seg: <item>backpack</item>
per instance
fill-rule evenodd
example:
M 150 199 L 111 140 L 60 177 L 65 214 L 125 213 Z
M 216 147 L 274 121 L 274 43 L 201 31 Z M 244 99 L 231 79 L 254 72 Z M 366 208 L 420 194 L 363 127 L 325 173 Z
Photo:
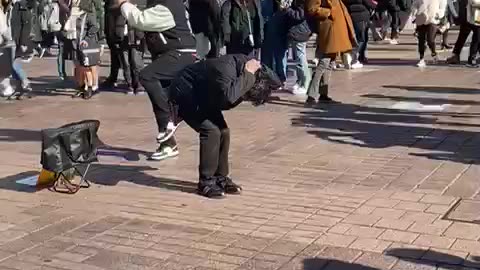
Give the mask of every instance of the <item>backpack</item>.
M 312 34 L 312 32 L 308 23 L 306 19 L 304 21 L 289 28 L 287 35 L 288 39 L 289 39 L 296 42 L 307 42 L 310 38 Z

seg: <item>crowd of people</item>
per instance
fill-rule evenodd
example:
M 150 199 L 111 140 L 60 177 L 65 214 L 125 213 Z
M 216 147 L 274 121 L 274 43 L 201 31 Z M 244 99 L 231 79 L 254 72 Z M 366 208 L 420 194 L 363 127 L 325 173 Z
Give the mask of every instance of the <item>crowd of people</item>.
M 29 96 L 32 89 L 22 66 L 35 56 L 42 57 L 51 53 L 51 47 L 58 47 L 57 60 L 58 76 L 61 81 L 67 78 L 65 61 L 72 61 L 74 65 L 73 77 L 77 86 L 75 97 L 89 99 L 101 89 L 116 89 L 120 68 L 126 84 L 126 92 L 133 95 L 148 93 L 159 132 L 156 139 L 160 147 L 151 155 L 151 160 L 162 160 L 180 154 L 173 134 L 182 120 L 200 134 L 200 192 L 207 197 L 220 197 L 225 192 L 238 193 L 241 188 L 228 177 L 228 157 L 229 131 L 221 111 L 232 108 L 244 100 L 249 100 L 258 105 L 266 101 L 272 90 L 286 89 L 297 95 L 306 95 L 305 106 L 334 102 L 329 95 L 329 83 L 332 70 L 338 67 L 336 59 L 340 58 L 347 69 L 361 68 L 368 63 L 367 49 L 370 33 L 374 40 L 388 40 L 391 45 L 398 44 L 399 34 L 406 22 L 399 14 L 409 14 L 416 26 L 419 58 L 418 67 L 426 67 L 425 52 L 428 44 L 433 61 L 438 61 L 435 38 L 441 36 L 441 49 L 452 49 L 448 42 L 448 29 L 454 25 L 460 25 L 460 33 L 448 63 L 459 63 L 461 50 L 471 32 L 473 32 L 468 65 L 475 66 L 480 40 L 480 0 L 187 0 L 147 0 L 146 5 L 127 0 L 2 0 L 0 7 L 0 42 L 11 61 L 10 71 L 13 79 L 18 85 L 9 90 L 5 82 L 8 76 L 3 76 L 3 95 L 18 98 Z M 104 49 L 105 43 L 110 51 L 110 74 L 99 86 L 98 65 Z M 296 62 L 297 80 L 292 89 L 287 89 L 287 62 L 289 47 Z M 312 70 L 307 59 L 307 43 L 316 35 L 316 52 Z M 150 54 L 152 62 L 145 66 L 144 61 L 146 51 Z

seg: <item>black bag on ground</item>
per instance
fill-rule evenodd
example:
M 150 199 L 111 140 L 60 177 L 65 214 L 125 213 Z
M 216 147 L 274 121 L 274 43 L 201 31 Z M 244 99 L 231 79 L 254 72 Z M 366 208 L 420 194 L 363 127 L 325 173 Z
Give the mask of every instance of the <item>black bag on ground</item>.
M 308 23 L 306 19 L 304 21 L 298 24 L 294 25 L 288 30 L 287 37 L 291 40 L 297 42 L 305 42 L 309 40 L 312 34 L 312 32 Z
M 98 120 L 87 120 L 79 122 L 65 125 L 59 128 L 55 128 L 42 130 L 42 149 L 41 162 L 43 169 L 57 173 L 59 173 L 72 168 L 80 164 L 88 164 L 97 161 L 97 148 L 99 144 L 99 139 L 97 133 L 100 123 Z

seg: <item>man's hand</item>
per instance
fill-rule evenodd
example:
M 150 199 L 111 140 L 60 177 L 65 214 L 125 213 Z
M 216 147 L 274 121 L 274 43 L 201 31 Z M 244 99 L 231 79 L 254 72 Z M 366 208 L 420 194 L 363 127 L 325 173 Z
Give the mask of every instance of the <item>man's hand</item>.
M 88 46 L 88 42 L 84 40 L 83 39 L 80 43 L 80 47 L 83 48 L 87 48 Z
M 112 3 L 111 8 L 119 8 L 123 3 L 128 2 L 128 0 L 113 0 Z
M 248 73 L 254 74 L 261 68 L 261 64 L 258 60 L 254 59 L 250 59 L 252 60 L 247 61 L 245 65 L 245 71 L 250 72 Z

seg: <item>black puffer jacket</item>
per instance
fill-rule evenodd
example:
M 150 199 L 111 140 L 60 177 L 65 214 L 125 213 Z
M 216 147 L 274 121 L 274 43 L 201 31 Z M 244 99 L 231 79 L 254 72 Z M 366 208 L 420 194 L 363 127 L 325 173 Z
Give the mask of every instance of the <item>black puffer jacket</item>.
M 347 8 L 354 23 L 364 22 L 368 22 L 370 19 L 371 15 L 371 11 L 375 9 L 375 6 L 371 0 L 343 0 L 343 1 Z
M 180 115 L 182 112 L 182 105 L 187 106 L 191 109 L 198 107 L 201 111 L 209 111 L 228 110 L 233 108 L 243 101 L 242 97 L 254 86 L 256 79 L 254 75 L 245 71 L 244 68 L 245 64 L 250 58 L 244 55 L 237 55 L 233 54 L 198 62 L 187 67 L 179 73 L 170 86 L 172 90 L 172 96 L 175 102 L 180 105 Z

